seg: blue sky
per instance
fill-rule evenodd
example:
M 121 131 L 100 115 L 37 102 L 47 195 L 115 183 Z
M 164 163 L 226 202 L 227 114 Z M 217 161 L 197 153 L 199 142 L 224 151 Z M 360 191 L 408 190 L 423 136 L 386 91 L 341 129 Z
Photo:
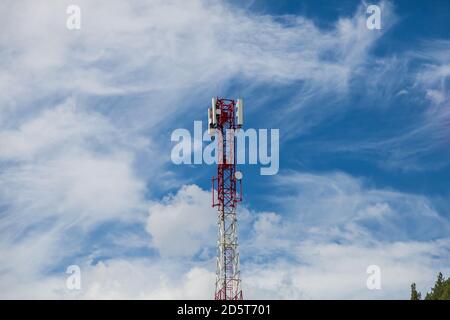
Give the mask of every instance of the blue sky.
M 0 39 L 0 92 L 0 286 L 3 298 L 212 298 L 215 272 L 216 212 L 210 206 L 210 179 L 216 168 L 206 165 L 176 165 L 171 162 L 171 133 L 179 127 L 192 131 L 195 120 L 204 120 L 212 96 L 245 99 L 245 128 L 280 129 L 280 169 L 277 175 L 261 176 L 257 165 L 243 165 L 245 198 L 239 212 L 239 232 L 244 298 L 304 299 L 409 298 L 409 285 L 415 281 L 422 292 L 430 287 L 438 270 L 450 275 L 448 264 L 450 248 L 449 184 L 450 172 L 450 42 L 449 25 L 450 5 L 445 1 L 386 1 L 377 3 L 354 1 L 184 1 L 61 1 L 57 4 L 43 1 L 4 1 L 0 6 L 0 14 L 5 27 Z M 82 290 L 67 290 L 65 269 L 72 264 L 81 266 Z M 66 29 L 66 6 L 75 3 L 81 8 L 81 30 Z M 372 3 L 381 6 L 382 30 L 368 30 L 366 8 Z M 367 266 L 380 266 L 382 290 L 367 290 Z

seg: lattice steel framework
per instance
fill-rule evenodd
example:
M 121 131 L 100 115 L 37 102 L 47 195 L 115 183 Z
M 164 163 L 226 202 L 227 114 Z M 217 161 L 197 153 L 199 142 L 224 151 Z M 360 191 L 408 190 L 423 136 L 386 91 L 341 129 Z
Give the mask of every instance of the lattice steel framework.
M 217 177 L 212 177 L 212 206 L 218 208 L 218 233 L 217 266 L 215 289 L 215 300 L 242 300 L 243 298 L 241 287 L 241 281 L 240 277 L 236 211 L 237 203 L 242 202 L 242 184 L 239 171 L 236 175 L 236 162 L 235 131 L 241 127 L 236 121 L 236 100 L 216 98 L 215 101 L 215 111 L 214 116 L 216 120 L 211 126 L 216 129 L 218 165 L 217 166 Z M 217 189 L 217 197 L 213 190 Z M 239 186 L 239 194 L 237 191 L 237 186 Z

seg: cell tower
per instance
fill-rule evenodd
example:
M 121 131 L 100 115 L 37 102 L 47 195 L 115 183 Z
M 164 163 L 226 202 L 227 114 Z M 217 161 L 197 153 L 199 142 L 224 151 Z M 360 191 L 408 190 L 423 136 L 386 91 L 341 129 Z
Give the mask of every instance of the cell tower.
M 242 201 L 242 173 L 236 170 L 236 161 L 235 132 L 241 128 L 243 124 L 243 102 L 241 98 L 236 100 L 213 98 L 211 108 L 208 109 L 208 114 L 209 132 L 213 137 L 217 136 L 217 155 L 218 159 L 217 172 L 217 177 L 212 177 L 212 206 L 218 208 L 218 234 L 217 265 L 215 289 L 215 300 L 243 300 L 241 286 L 237 231 L 237 218 L 236 214 L 237 204 Z M 239 192 L 236 191 L 239 184 Z M 217 191 L 217 197 L 215 194 L 215 188 Z

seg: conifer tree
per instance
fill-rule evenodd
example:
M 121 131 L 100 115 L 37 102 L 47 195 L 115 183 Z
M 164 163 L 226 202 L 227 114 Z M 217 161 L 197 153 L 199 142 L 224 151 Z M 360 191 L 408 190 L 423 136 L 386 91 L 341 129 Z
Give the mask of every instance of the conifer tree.
M 421 300 L 421 293 L 416 290 L 416 285 L 414 282 L 411 286 L 411 296 L 410 300 Z
M 425 295 L 425 300 L 450 300 L 450 278 L 446 279 L 440 271 L 437 277 L 437 279 L 434 285 L 431 289 L 432 290 Z M 415 282 L 411 284 L 411 293 L 410 300 L 421 300 L 421 293 L 417 291 Z

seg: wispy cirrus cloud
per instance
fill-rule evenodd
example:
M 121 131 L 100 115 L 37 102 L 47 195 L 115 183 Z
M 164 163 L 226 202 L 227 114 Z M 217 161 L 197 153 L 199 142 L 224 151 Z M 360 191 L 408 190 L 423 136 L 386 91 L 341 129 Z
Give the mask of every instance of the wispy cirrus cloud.
M 449 42 L 444 40 L 423 41 L 414 51 L 406 51 L 396 56 L 377 59 L 372 69 L 372 74 L 364 80 L 360 91 L 368 95 L 371 99 L 366 103 L 370 106 L 363 105 L 365 100 L 354 102 L 358 107 L 352 110 L 358 111 L 364 108 L 372 108 L 372 115 L 378 119 L 379 124 L 384 126 L 383 131 L 375 133 L 361 126 L 355 135 L 341 140 L 332 138 L 326 141 L 314 141 L 316 145 L 324 152 L 329 152 L 339 156 L 354 158 L 374 162 L 380 167 L 391 171 L 396 170 L 407 172 L 414 171 L 439 170 L 448 166 L 450 157 L 447 151 L 450 133 L 450 116 L 448 83 L 449 79 L 449 64 L 448 55 L 450 48 Z

